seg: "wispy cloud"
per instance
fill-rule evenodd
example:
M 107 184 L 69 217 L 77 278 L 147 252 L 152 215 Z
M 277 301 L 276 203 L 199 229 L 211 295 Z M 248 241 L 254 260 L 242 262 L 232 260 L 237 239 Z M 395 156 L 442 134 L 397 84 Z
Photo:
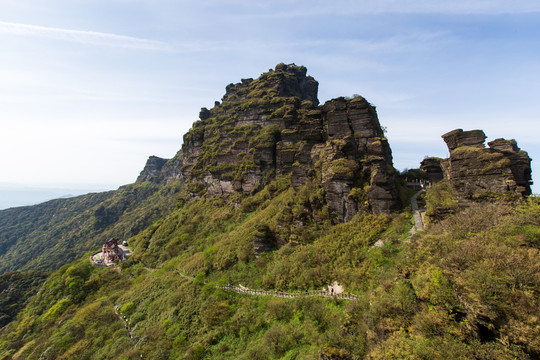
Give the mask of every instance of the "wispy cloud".
M 306 1 L 277 0 L 272 2 L 259 0 L 249 2 L 249 6 L 241 6 L 245 9 L 254 11 L 262 17 L 301 17 L 323 15 L 350 15 L 392 13 L 415 14 L 503 14 L 536 13 L 540 12 L 540 3 L 536 0 L 516 0 L 512 1 L 504 0 L 455 0 L 451 1 L 445 0 L 338 0 L 331 2 L 324 0 L 311 0 L 308 6 Z M 223 5 L 223 0 L 206 0 L 205 5 L 210 3 Z M 227 0 L 226 4 L 241 7 L 237 0 Z M 246 13 L 240 11 L 240 16 Z M 267 10 L 259 13 L 260 9 Z
M 44 37 L 98 46 L 118 47 L 145 50 L 170 50 L 171 48 L 168 44 L 163 42 L 138 38 L 134 37 L 115 34 L 91 31 L 67 29 L 34 25 L 15 23 L 0 21 L 0 34 L 6 34 L 24 36 Z

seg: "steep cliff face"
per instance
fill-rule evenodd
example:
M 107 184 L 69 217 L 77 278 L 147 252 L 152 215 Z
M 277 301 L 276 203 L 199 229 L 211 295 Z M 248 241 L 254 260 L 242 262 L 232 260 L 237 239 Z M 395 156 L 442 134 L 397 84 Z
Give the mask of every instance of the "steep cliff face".
M 210 110 L 203 108 L 200 113 L 200 119 L 184 137 L 182 175 L 187 181 L 187 187 L 194 197 L 206 192 L 217 195 L 226 195 L 236 193 L 251 194 L 259 190 L 278 175 L 291 175 L 291 184 L 296 187 L 311 181 L 321 184 L 329 208 L 335 221 L 347 221 L 358 212 L 371 211 L 378 213 L 387 213 L 399 208 L 391 151 L 379 123 L 375 109 L 362 96 L 352 99 L 338 98 L 319 106 L 317 96 L 318 83 L 311 77 L 306 75 L 307 69 L 302 66 L 281 64 L 254 80 L 245 78 L 241 83 L 228 85 L 223 100 Z
M 183 154 L 180 150 L 172 159 L 166 159 L 155 156 L 150 156 L 136 181 L 138 184 L 146 181 L 157 183 L 167 184 L 172 181 L 179 180 L 184 180 L 181 171 Z
M 168 160 L 155 156 L 150 156 L 147 161 L 144 168 L 141 172 L 137 179 L 137 182 L 152 181 L 158 181 L 162 175 L 162 171 L 163 167 Z
M 515 140 L 497 139 L 488 143 L 488 149 L 484 144 L 486 137 L 483 131 L 479 130 L 465 131 L 461 129 L 456 129 L 442 136 L 450 151 L 450 158 L 440 161 L 445 176 L 450 182 L 455 196 L 460 203 L 466 205 L 472 201 L 493 194 L 518 194 L 524 196 L 531 195 L 531 160 L 526 152 L 518 148 Z

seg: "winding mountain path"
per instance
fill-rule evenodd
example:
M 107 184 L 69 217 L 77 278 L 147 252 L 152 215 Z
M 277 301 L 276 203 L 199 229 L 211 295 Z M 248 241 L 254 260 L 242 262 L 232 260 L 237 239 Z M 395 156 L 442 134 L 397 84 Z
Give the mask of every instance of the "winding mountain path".
M 421 190 L 414 194 L 411 198 L 411 206 L 412 208 L 415 225 L 412 227 L 410 231 L 411 235 L 412 235 L 419 231 L 423 231 L 424 229 L 424 223 L 422 217 L 422 210 L 424 209 L 419 209 L 417 201 L 417 197 L 423 192 L 426 190 L 422 189 Z

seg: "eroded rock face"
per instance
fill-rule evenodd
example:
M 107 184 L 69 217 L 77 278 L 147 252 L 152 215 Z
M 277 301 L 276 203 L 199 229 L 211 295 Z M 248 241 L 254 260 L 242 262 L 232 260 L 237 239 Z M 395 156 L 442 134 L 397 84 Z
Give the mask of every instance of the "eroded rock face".
M 487 137 L 482 130 L 463 131 L 463 129 L 456 129 L 443 135 L 442 136 L 448 147 L 450 152 L 456 149 L 456 148 L 464 146 L 480 148 L 484 148 L 484 142 Z
M 137 182 L 150 181 L 156 181 L 160 177 L 163 166 L 169 160 L 154 156 L 150 156 L 147 161 L 144 168 L 137 179 Z
M 440 181 L 444 179 L 444 174 L 441 163 L 443 159 L 435 157 L 427 157 L 422 161 L 420 165 L 420 169 L 426 172 L 429 180 L 433 183 Z
M 464 131 L 458 128 L 442 136 L 447 144 L 450 151 L 450 158 L 441 162 L 445 177 L 450 181 L 454 194 L 462 205 L 466 205 L 472 201 L 494 194 L 514 193 L 526 196 L 531 194 L 531 160 L 526 152 L 519 149 L 515 140 L 497 139 L 488 143 L 489 147 L 485 149 L 484 142 L 486 136 L 482 130 Z
M 386 213 L 399 209 L 398 195 L 394 180 L 391 150 L 380 126 L 375 109 L 362 96 L 351 99 L 337 98 L 319 106 L 317 96 L 318 83 L 310 76 L 306 75 L 307 69 L 302 66 L 280 64 L 276 68 L 256 79 L 243 79 L 241 83 L 228 85 L 223 100 L 210 110 L 201 109 L 200 119 L 184 137 L 182 176 L 195 188 L 200 189 L 193 184 L 202 184 L 211 194 L 226 195 L 237 192 L 249 195 L 261 189 L 278 175 L 290 175 L 292 185 L 298 187 L 310 181 L 321 183 L 329 210 L 336 221 L 348 221 L 358 212 L 371 211 L 378 213 Z
M 174 180 L 182 180 L 183 176 L 181 172 L 182 162 L 182 154 L 180 151 L 176 156 L 171 159 L 165 159 L 155 156 L 150 156 L 147 161 L 145 166 L 135 182 L 140 182 L 149 181 L 157 183 L 168 183 Z

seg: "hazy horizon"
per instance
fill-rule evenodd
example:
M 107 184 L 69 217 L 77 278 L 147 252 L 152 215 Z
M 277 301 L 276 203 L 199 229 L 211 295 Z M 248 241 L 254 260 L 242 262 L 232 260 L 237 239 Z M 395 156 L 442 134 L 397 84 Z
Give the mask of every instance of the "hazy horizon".
M 73 197 L 90 193 L 107 191 L 116 189 L 117 187 L 112 186 L 108 188 L 99 185 L 83 187 L 75 186 L 51 186 L 34 186 L 22 184 L 0 183 L 0 210 L 4 210 L 12 207 L 29 206 L 35 205 L 52 200 L 62 198 Z

